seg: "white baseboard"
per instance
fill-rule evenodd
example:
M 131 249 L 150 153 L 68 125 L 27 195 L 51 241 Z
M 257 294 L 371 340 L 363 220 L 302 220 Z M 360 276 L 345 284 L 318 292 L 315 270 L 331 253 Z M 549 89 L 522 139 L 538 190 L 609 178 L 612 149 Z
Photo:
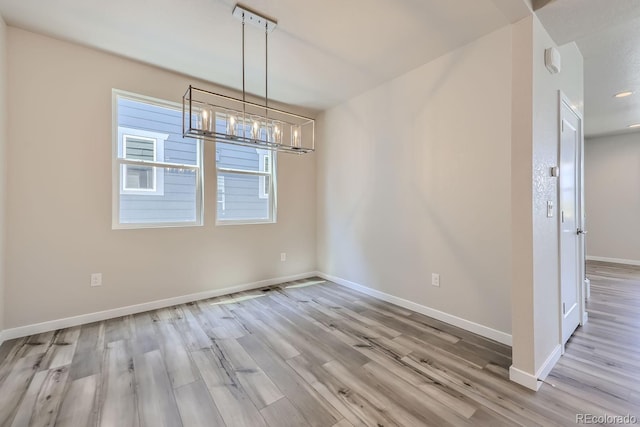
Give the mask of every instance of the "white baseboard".
M 512 336 L 508 334 L 488 327 L 444 312 L 398 297 L 373 289 L 357 283 L 321 272 L 317 272 L 317 275 L 325 279 L 374 297 L 382 300 L 419 313 L 458 327 L 509 346 L 512 346 Z
M 559 343 L 549 355 L 543 364 L 538 370 L 535 376 L 539 379 L 542 380 L 546 379 L 548 375 L 551 371 L 562 355 L 562 347 Z
M 264 280 L 251 283 L 233 286 L 159 300 L 86 314 L 8 329 L 0 332 L 0 346 L 3 341 L 46 332 L 119 317 L 143 312 L 191 302 L 243 291 L 261 288 L 291 281 L 317 276 L 315 271 L 295 275 Z
M 542 386 L 542 381 L 546 378 L 560 358 L 562 354 L 562 346 L 558 344 L 549 355 L 541 367 L 537 371 L 535 375 L 529 373 L 519 369 L 512 365 L 509 369 L 509 374 L 510 380 L 532 390 L 536 391 Z
M 585 258 L 589 261 L 596 261 L 627 265 L 640 266 L 640 260 L 635 260 L 615 258 L 604 257 L 594 256 L 588 256 Z
M 525 387 L 534 391 L 536 391 L 541 387 L 542 382 L 538 381 L 537 377 L 519 369 L 511 365 L 509 369 L 509 376 L 510 380 Z
M 582 326 L 587 323 L 588 323 L 588 312 L 584 312 L 583 315 L 583 317 L 581 325 Z

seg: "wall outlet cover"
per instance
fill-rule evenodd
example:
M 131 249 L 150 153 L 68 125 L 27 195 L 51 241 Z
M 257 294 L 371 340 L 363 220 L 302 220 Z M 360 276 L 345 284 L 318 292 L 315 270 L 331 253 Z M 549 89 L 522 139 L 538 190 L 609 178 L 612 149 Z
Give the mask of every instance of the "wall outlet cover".
M 93 287 L 102 286 L 102 274 L 100 273 L 93 273 L 92 275 L 91 273 L 90 286 Z
M 432 285 L 438 287 L 440 286 L 440 275 L 436 273 L 432 273 Z

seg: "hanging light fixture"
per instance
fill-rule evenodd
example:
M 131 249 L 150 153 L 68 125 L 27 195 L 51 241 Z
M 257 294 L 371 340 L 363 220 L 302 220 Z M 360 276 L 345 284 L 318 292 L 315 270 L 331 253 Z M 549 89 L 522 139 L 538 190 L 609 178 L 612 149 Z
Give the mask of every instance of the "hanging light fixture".
M 242 100 L 190 86 L 183 96 L 183 136 L 206 140 L 223 142 L 231 144 L 292 153 L 302 154 L 314 151 L 315 121 L 311 118 L 269 107 L 268 102 L 268 35 L 277 25 L 276 21 L 238 4 L 234 7 L 233 15 L 242 21 Z M 265 31 L 265 96 L 263 105 L 246 100 L 245 75 L 245 23 L 259 27 Z

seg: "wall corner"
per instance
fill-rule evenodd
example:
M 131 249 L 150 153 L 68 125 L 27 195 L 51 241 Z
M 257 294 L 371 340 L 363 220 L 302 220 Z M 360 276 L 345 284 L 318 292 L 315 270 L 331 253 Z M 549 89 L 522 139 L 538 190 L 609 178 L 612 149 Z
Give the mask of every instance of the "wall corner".
M 4 326 L 6 301 L 5 292 L 6 270 L 6 191 L 7 173 L 6 154 L 8 138 L 7 128 L 8 122 L 7 117 L 8 113 L 7 102 L 8 75 L 7 64 L 7 27 L 1 15 L 0 18 L 0 344 L 2 341 L 2 333 Z

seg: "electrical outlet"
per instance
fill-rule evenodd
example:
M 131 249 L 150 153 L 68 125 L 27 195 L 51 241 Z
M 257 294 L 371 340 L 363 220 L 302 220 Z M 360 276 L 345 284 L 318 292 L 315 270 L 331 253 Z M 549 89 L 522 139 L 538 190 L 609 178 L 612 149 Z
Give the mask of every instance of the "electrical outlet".
M 287 261 L 286 260 L 286 256 L 288 255 L 284 252 L 283 251 L 280 255 L 280 260 L 283 262 Z
M 440 286 L 440 275 L 436 273 L 432 273 L 432 285 L 438 287 Z
M 91 275 L 90 286 L 93 287 L 102 286 L 102 274 L 100 273 L 94 273 L 92 274 Z

